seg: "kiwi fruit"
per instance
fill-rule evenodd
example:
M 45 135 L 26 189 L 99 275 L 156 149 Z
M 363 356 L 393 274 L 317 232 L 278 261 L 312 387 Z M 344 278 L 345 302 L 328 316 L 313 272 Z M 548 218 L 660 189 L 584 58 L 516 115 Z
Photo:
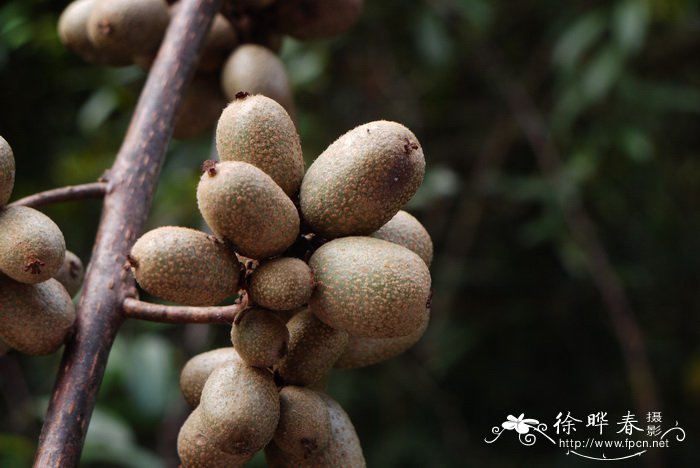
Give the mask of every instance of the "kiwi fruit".
M 202 411 L 196 408 L 189 416 L 181 428 L 177 440 L 177 450 L 183 468 L 242 468 L 251 456 L 243 455 L 237 455 L 224 452 L 212 443 L 210 439 L 208 427 L 202 418 Z
M 56 274 L 63 263 L 66 249 L 65 241 L 62 233 L 56 224 L 48 217 L 42 213 L 32 208 L 20 206 L 8 206 L 0 210 L 0 266 L 0 271 L 15 280 L 20 282 L 33 284 L 42 282 L 47 280 Z
M 293 122 L 283 107 L 271 98 L 261 95 L 252 96 L 242 91 L 225 109 L 219 119 L 216 131 L 216 146 L 220 159 L 224 161 L 241 161 L 249 163 L 257 167 L 267 174 L 291 197 L 298 192 L 304 173 L 304 164 L 300 139 Z
M 63 263 L 53 278 L 58 281 L 63 285 L 71 297 L 75 296 L 81 288 L 85 272 L 83 264 L 79 257 L 71 251 L 66 250 L 66 251 Z
M 53 353 L 63 344 L 73 326 L 76 316 L 75 308 L 70 296 L 62 285 L 57 281 L 52 279 L 36 284 L 28 284 L 17 282 L 6 276 L 0 274 L 0 338 L 11 347 L 23 353 L 33 355 L 44 355 Z
M 280 404 L 277 388 L 269 371 L 249 366 L 239 359 L 225 363 L 213 371 L 207 380 L 203 388 L 199 407 L 202 411 L 202 418 L 207 427 L 211 442 L 221 450 L 236 455 L 251 456 L 266 445 L 273 437 L 279 418 Z
M 274 442 L 267 446 L 265 450 L 266 459 L 269 468 L 332 468 L 341 467 L 364 468 L 366 464 L 359 439 L 350 418 L 338 403 L 325 394 L 319 393 L 326 406 L 331 429 L 329 442 L 325 448 L 306 459 L 293 457 L 290 453 L 284 451 Z
M 200 180 L 197 190 L 198 207 L 204 219 L 214 232 L 232 243 L 236 252 L 244 256 L 256 259 L 271 257 L 283 253 L 298 238 L 300 222 L 297 210 L 292 201 L 275 182 L 272 178 L 253 165 L 238 161 L 225 161 L 220 163 L 210 162 L 205 163 L 205 170 Z
M 6 343 L 0 339 L 0 357 L 5 356 L 12 348 Z
M 371 234 L 389 221 L 414 194 L 421 183 L 425 172 L 425 161 L 421 147 L 413 133 L 401 124 L 387 121 L 376 121 L 359 126 L 340 137 L 321 154 L 310 167 L 303 180 L 300 193 L 300 200 L 302 216 L 316 234 L 326 238 Z
M 415 332 L 426 320 L 428 300 L 430 296 L 431 278 L 427 265 L 417 254 L 402 246 L 379 239 L 367 237 L 347 237 L 333 240 L 320 247 L 310 258 L 309 264 L 313 271 L 317 285 L 310 300 L 310 306 L 316 316 L 330 327 L 345 331 L 352 335 L 379 338 L 404 336 Z
M 205 75 L 196 75 L 188 86 L 178 112 L 173 132 L 173 137 L 179 139 L 193 138 L 202 134 L 215 127 L 222 110 L 227 104 L 226 99 L 219 86 L 216 77 Z
M 317 392 L 303 387 L 287 386 L 280 391 L 280 419 L 273 440 L 280 449 L 295 459 L 306 459 L 325 448 L 331 436 L 331 432 L 329 415 L 324 401 Z
M 202 390 L 206 381 L 209 376 L 216 368 L 225 363 L 234 360 L 240 360 L 240 357 L 233 347 L 225 347 L 216 349 L 196 355 L 189 360 L 182 369 L 180 376 L 180 388 L 184 398 L 190 406 L 194 408 L 199 405 Z
M 288 353 L 289 333 L 284 321 L 271 312 L 260 308 L 252 307 L 241 312 L 236 319 L 231 330 L 231 339 L 234 346 L 240 356 L 248 365 L 262 368 L 271 367 L 281 360 Z
M 273 99 L 283 106 L 290 115 L 294 116 L 294 107 L 291 86 L 283 63 L 275 53 L 262 45 L 254 44 L 243 44 L 234 50 L 225 63 L 222 70 L 222 87 L 229 99 L 233 100 L 239 92 L 247 92 L 251 94 L 261 94 Z
M 305 262 L 297 258 L 281 257 L 262 262 L 249 278 L 248 292 L 250 301 L 268 309 L 279 311 L 295 310 L 308 302 L 314 287 L 314 282 L 311 270 Z
M 353 336 L 349 337 L 348 343 L 343 353 L 333 366 L 339 368 L 351 369 L 364 367 L 376 364 L 393 358 L 401 354 L 415 345 L 424 334 L 427 328 L 429 320 L 429 315 L 426 315 L 424 322 L 415 332 L 405 336 L 390 338 L 372 338 Z
M 400 210 L 393 218 L 370 236 L 372 237 L 389 241 L 403 246 L 411 250 L 420 256 L 429 267 L 431 263 L 433 255 L 433 247 L 432 240 L 428 232 L 418 220 L 406 211 Z
M 304 40 L 320 39 L 338 35 L 350 29 L 358 20 L 361 14 L 363 6 L 363 0 L 279 0 L 274 10 L 275 24 L 280 31 L 297 39 Z
M 134 57 L 139 56 L 150 56 L 156 53 L 169 23 L 170 17 L 167 3 L 163 0 L 95 0 L 87 22 L 87 31 L 90 41 L 100 50 L 110 55 Z
M 237 292 L 240 266 L 234 254 L 230 252 L 223 242 L 212 236 L 200 231 L 183 227 L 165 226 L 149 231 L 138 239 L 132 248 L 129 260 L 137 282 L 144 290 L 157 297 L 180 304 L 195 306 L 214 306 Z
M 286 384 L 291 385 L 306 386 L 321 380 L 332 367 L 344 350 L 348 340 L 347 333 L 329 327 L 315 317 L 311 310 L 307 309 L 294 315 L 287 324 L 290 335 L 288 354 L 278 365 L 275 369 L 277 376 Z
M 15 171 L 15 162 L 12 150 L 10 146 L 4 138 L 0 135 L 0 209 L 9 201 L 14 187 Z

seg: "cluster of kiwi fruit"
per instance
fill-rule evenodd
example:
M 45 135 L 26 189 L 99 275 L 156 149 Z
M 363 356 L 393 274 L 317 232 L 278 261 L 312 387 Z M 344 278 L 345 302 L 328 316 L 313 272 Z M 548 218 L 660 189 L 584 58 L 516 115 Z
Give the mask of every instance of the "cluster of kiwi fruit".
M 5 139 L 0 136 L 0 356 L 12 349 L 31 355 L 41 355 L 53 353 L 64 343 L 72 329 L 76 315 L 72 297 L 80 290 L 83 274 L 83 266 L 78 257 L 66 249 L 64 237 L 57 225 L 47 216 L 32 208 L 21 206 L 7 206 L 14 187 L 15 173 L 15 163 L 13 151 Z
M 334 36 L 350 28 L 359 18 L 364 0 L 235 0 L 227 3 L 224 11 L 216 16 L 205 42 L 196 74 L 184 96 L 174 131 L 174 137 L 182 139 L 201 135 L 214 126 L 221 111 L 240 89 L 269 96 L 283 105 L 290 114 L 294 114 L 292 94 L 285 68 L 277 55 L 285 35 L 301 40 L 311 40 Z M 162 0 L 75 0 L 63 11 L 58 24 L 58 34 L 63 43 L 89 62 L 114 66 L 134 64 L 147 68 L 152 64 L 171 18 L 179 6 L 177 2 Z
M 231 346 L 196 355 L 183 368 L 180 385 L 185 398 L 194 409 L 180 431 L 177 449 L 184 467 L 239 467 L 264 448 L 270 466 L 309 467 L 365 466 L 359 440 L 345 411 L 324 392 L 326 376 L 332 368 L 359 368 L 400 355 L 418 341 L 428 325 L 431 284 L 429 269 L 433 248 L 429 234 L 416 218 L 401 210 L 422 183 L 426 164 L 420 143 L 411 131 L 397 122 L 375 121 L 357 127 L 338 138 L 305 170 L 300 138 L 290 115 L 277 101 L 263 95 L 239 92 L 219 116 L 216 132 L 217 161 L 205 161 L 197 190 L 198 208 L 211 233 L 169 225 L 149 231 L 137 240 L 128 258 L 137 283 L 148 293 L 163 300 L 191 306 L 213 306 L 235 297 L 246 305 L 231 325 Z

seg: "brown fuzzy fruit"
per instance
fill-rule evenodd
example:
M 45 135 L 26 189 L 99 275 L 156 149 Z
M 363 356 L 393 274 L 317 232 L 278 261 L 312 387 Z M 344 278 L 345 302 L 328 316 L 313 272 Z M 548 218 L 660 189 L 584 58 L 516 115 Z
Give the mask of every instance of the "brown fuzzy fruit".
M 66 249 L 64 237 L 57 225 L 48 217 L 42 213 L 32 208 L 20 206 L 8 206 L 0 210 L 0 271 L 16 281 L 33 284 L 45 281 L 52 277 L 56 274 L 63 263 Z
M 131 251 L 130 261 L 136 280 L 141 287 L 156 297 L 181 304 L 196 306 L 214 306 L 237 292 L 240 267 L 234 254 L 218 239 L 203 232 L 183 227 L 165 226 L 149 231 L 136 241 Z
M 348 338 L 347 333 L 331 328 L 320 321 L 308 309 L 296 314 L 287 324 L 290 333 L 289 352 L 276 368 L 276 372 L 285 384 L 304 386 L 321 380 L 332 367 L 345 348 Z
M 202 413 L 199 409 L 195 409 L 189 416 L 181 428 L 177 440 L 177 450 L 183 468 L 242 468 L 246 462 L 251 458 L 247 455 L 236 455 L 224 452 L 212 443 L 209 433 L 210 429 L 202 418 Z
M 243 93 L 229 104 L 224 110 L 219 119 L 216 131 L 216 146 L 221 161 L 241 161 L 249 163 L 257 167 L 267 174 L 291 197 L 298 192 L 305 171 L 300 139 L 293 122 L 283 107 L 274 100 L 262 95 L 251 96 Z
M 430 296 L 431 278 L 426 264 L 418 255 L 404 247 L 383 240 L 366 237 L 345 237 L 326 243 L 315 252 L 309 263 L 313 271 L 317 285 L 310 301 L 310 306 L 318 318 L 331 327 L 345 331 L 352 335 L 379 338 L 398 337 L 413 333 L 424 324 L 427 314 L 427 304 Z
M 307 459 L 327 446 L 331 433 L 329 414 L 324 401 L 317 392 L 303 387 L 287 386 L 280 391 L 280 419 L 273 440 L 278 447 L 295 459 Z
M 252 307 L 242 312 L 236 319 L 231 330 L 231 340 L 240 357 L 250 366 L 265 368 L 270 367 L 278 363 L 288 353 L 289 333 L 284 322 L 273 313 L 264 309 Z
M 251 164 L 235 161 L 226 161 L 209 165 L 202 176 L 197 189 L 198 207 L 203 217 L 212 230 L 232 243 L 237 253 L 252 258 L 259 259 L 279 255 L 295 242 L 299 233 L 299 217 L 295 205 L 279 186 L 265 173 Z
M 23 353 L 33 355 L 43 355 L 55 352 L 63 343 L 71 330 L 76 317 L 74 304 L 65 289 L 58 281 L 51 279 L 38 284 L 26 284 L 17 282 L 0 274 L 0 338 L 13 348 Z
M 87 24 L 88 36 L 97 49 L 111 55 L 132 57 L 153 55 L 157 51 L 168 25 L 170 18 L 167 3 L 163 0 L 95 0 Z
M 233 101 L 239 92 L 247 92 L 251 94 L 261 94 L 273 99 L 283 106 L 290 115 L 294 116 L 294 107 L 291 87 L 284 65 L 275 53 L 263 46 L 255 44 L 244 44 L 235 49 L 224 65 L 222 72 L 222 86 L 226 95 Z
M 326 38 L 338 35 L 350 29 L 358 20 L 362 12 L 363 0 L 279 0 L 274 13 L 277 27 L 280 31 L 298 39 L 307 40 Z
M 9 201 L 13 190 L 15 175 L 15 162 L 12 150 L 10 146 L 4 138 L 0 136 L 0 209 Z
M 249 278 L 248 294 L 251 302 L 271 310 L 284 311 L 296 309 L 308 303 L 314 288 L 314 282 L 311 270 L 307 264 L 301 260 L 296 258 L 282 257 L 262 262 Z
M 333 238 L 354 235 L 369 235 L 388 222 L 414 194 L 422 182 L 425 169 L 425 161 L 422 149 L 414 134 L 401 124 L 387 121 L 377 121 L 362 125 L 346 133 L 329 146 L 312 164 L 305 175 L 300 192 L 300 204 L 303 217 L 315 233 L 327 238 Z
M 215 77 L 204 75 L 197 75 L 188 86 L 178 113 L 172 137 L 179 139 L 185 139 L 198 136 L 215 127 L 222 110 L 226 105 L 226 99 L 221 90 Z
M 193 408 L 199 405 L 202 390 L 206 381 L 211 373 L 218 367 L 230 361 L 237 360 L 241 358 L 233 347 L 225 347 L 198 354 L 190 359 L 183 368 L 180 375 L 180 388 L 183 395 L 188 404 Z
M 388 222 L 378 230 L 371 235 L 371 237 L 386 240 L 405 247 L 418 254 L 429 267 L 431 263 L 433 255 L 433 246 L 431 238 L 428 232 L 418 220 L 410 214 L 401 210 Z
M 67 250 L 65 256 L 63 263 L 59 270 L 55 275 L 54 278 L 64 286 L 71 297 L 75 296 L 81 288 L 85 272 L 83 264 L 79 257 L 72 252 Z
M 251 456 L 266 445 L 273 437 L 279 418 L 279 395 L 270 371 L 248 366 L 242 361 L 235 360 L 226 363 L 214 370 L 205 383 L 202 393 L 199 407 L 202 411 L 202 418 L 205 423 L 214 445 L 225 452 L 243 456 Z

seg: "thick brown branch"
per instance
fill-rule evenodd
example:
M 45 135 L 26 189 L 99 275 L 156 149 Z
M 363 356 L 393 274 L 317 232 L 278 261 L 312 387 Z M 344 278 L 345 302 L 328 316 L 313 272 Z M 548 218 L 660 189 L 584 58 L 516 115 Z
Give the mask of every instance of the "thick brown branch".
M 90 264 L 88 268 L 78 309 L 74 336 L 66 345 L 60 369 L 42 430 L 34 467 L 77 467 L 95 401 L 104 373 L 110 349 L 117 331 L 123 320 L 122 304 L 133 288 L 133 279 L 123 268 L 126 257 L 136 239 L 143 231 L 167 147 L 186 84 L 192 75 L 203 41 L 222 0 L 181 0 L 181 7 L 172 20 L 136 107 L 129 129 L 108 177 L 108 189 L 103 202 L 103 212 Z
M 96 182 L 78 185 L 62 187 L 34 194 L 15 201 L 10 206 L 17 206 L 38 207 L 58 202 L 91 199 L 98 199 L 103 198 L 107 190 L 108 185 L 104 182 Z
M 246 307 L 245 301 L 241 303 L 228 306 L 214 307 L 197 307 L 164 305 L 145 302 L 131 298 L 127 298 L 124 302 L 123 307 L 125 318 L 137 319 L 156 322 L 177 324 L 184 323 L 224 323 L 231 324 L 239 313 Z

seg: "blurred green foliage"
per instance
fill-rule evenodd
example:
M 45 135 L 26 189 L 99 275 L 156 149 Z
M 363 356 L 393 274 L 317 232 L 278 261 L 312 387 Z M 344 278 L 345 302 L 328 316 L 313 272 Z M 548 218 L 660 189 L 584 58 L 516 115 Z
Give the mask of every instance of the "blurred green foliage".
M 688 431 L 687 441 L 657 452 L 668 466 L 699 466 L 700 455 L 694 442 L 700 435 L 700 331 L 698 326 L 700 263 L 700 63 L 694 59 L 700 46 L 700 10 L 691 0 L 539 1 L 433 0 L 428 1 L 368 0 L 361 23 L 340 38 L 313 43 L 285 42 L 282 53 L 295 89 L 300 133 L 308 163 L 338 136 L 359 123 L 382 118 L 404 122 L 422 141 L 428 165 L 425 183 L 408 208 L 426 225 L 436 244 L 432 325 L 417 347 L 398 359 L 364 370 L 334 372 L 328 391 L 346 407 L 357 427 L 370 467 L 521 466 L 591 466 L 545 446 L 523 447 L 513 440 L 487 445 L 483 441 L 508 414 L 533 416 L 551 425 L 559 410 L 581 416 L 599 409 L 618 416 L 635 409 L 625 365 L 588 252 L 568 220 L 581 210 L 589 217 L 643 330 L 666 425 L 675 420 Z M 105 69 L 88 65 L 59 45 L 54 24 L 66 1 L 12 0 L 0 5 L 0 133 L 14 146 L 19 174 L 15 198 L 56 186 L 95 180 L 110 164 L 122 138 L 145 74 L 137 68 Z M 115 343 L 84 452 L 83 466 L 147 467 L 176 466 L 175 438 L 187 411 L 176 384 L 180 367 L 193 354 L 227 344 L 226 327 L 170 326 L 128 322 Z M 0 360 L 0 467 L 28 466 L 60 356 L 37 358 L 14 356 Z M 211 137 L 172 143 L 149 223 L 201 226 L 194 196 L 200 162 L 210 157 Z M 63 229 L 69 246 L 87 262 L 99 214 L 98 202 L 62 204 L 45 210 Z M 552 143 L 545 155 L 524 129 L 540 121 Z M 260 456 L 250 465 L 264 466 Z

